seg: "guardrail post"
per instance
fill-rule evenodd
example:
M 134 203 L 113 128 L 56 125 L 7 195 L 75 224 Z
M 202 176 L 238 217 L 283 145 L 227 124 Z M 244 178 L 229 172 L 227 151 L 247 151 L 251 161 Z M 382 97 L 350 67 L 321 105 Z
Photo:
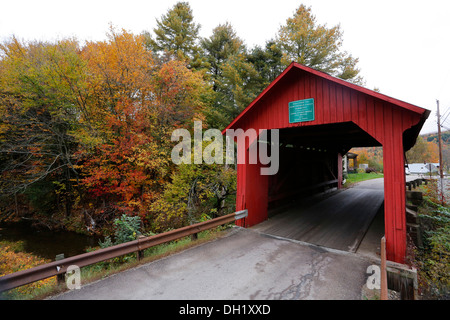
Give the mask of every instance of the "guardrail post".
M 59 274 L 57 274 L 57 284 L 60 285 L 65 283 L 65 274 L 63 273 Z M 55 257 L 55 261 L 63 260 L 65 258 L 64 253 L 60 254 L 57 254 Z
M 144 250 L 141 250 L 141 246 L 140 241 L 141 239 L 145 239 L 145 236 L 140 235 L 137 240 L 138 240 L 138 252 L 137 250 L 136 255 L 137 261 L 141 261 L 144 257 Z
M 141 250 L 136 252 L 137 261 L 141 261 L 144 257 L 144 252 Z

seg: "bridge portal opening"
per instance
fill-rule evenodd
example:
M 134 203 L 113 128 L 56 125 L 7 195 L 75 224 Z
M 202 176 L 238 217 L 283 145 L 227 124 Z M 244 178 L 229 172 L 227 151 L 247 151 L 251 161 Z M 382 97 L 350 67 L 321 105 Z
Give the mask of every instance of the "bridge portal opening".
M 372 230 L 381 238 L 384 233 L 384 182 L 379 180 L 364 187 L 347 190 L 342 189 L 344 166 L 343 156 L 354 147 L 364 147 L 381 146 L 380 143 L 352 122 L 334 124 L 281 129 L 279 143 L 280 164 L 278 174 L 268 177 L 267 200 L 268 220 L 257 225 L 253 228 L 265 233 L 345 251 L 356 252 L 371 225 L 377 228 Z M 365 244 L 367 250 L 375 252 L 377 243 Z

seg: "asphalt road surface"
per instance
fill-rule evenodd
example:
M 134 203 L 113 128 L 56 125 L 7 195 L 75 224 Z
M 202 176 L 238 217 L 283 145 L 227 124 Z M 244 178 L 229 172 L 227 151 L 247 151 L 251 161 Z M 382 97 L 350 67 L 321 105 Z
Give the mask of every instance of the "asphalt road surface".
M 141 300 L 145 299 L 160 300 L 229 300 L 238 299 L 242 300 L 255 299 L 261 300 L 336 299 L 361 299 L 361 290 L 369 275 L 365 272 L 372 262 L 353 253 L 327 249 L 293 240 L 274 237 L 252 230 L 235 227 L 224 237 L 168 257 L 121 273 L 51 298 L 65 300 L 75 299 L 86 300 L 100 299 L 115 300 Z
M 263 228 L 246 229 L 234 227 L 225 237 L 200 245 L 179 253 L 138 267 L 90 284 L 82 285 L 81 289 L 73 290 L 51 298 L 65 300 L 75 299 L 84 300 L 104 299 L 109 300 L 246 300 L 254 299 L 261 300 L 344 300 L 361 299 L 362 288 L 370 275 L 366 269 L 371 265 L 380 263 L 376 255 L 361 254 L 348 251 L 328 248 L 327 246 L 308 243 L 301 239 L 294 240 L 287 236 L 268 232 Z M 334 197 L 341 204 L 343 194 L 349 194 L 348 199 L 359 199 L 353 194 L 357 188 L 361 192 L 382 192 L 384 184 L 383 178 L 360 183 L 321 202 L 325 203 Z M 380 236 L 375 236 L 373 241 L 379 245 Z M 342 219 L 332 219 L 329 221 L 337 221 Z

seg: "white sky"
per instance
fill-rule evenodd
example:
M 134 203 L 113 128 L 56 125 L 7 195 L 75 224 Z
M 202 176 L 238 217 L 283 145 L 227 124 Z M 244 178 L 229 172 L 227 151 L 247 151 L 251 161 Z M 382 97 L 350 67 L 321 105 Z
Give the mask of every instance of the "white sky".
M 344 34 L 343 48 L 360 60 L 359 67 L 369 89 L 377 87 L 385 94 L 432 111 L 421 133 L 436 132 L 436 100 L 440 99 L 441 113 L 450 112 L 450 0 L 378 0 L 374 1 L 352 0 L 221 0 L 188 0 L 193 10 L 195 21 L 201 25 L 201 37 L 208 37 L 219 23 L 230 22 L 249 48 L 257 44 L 263 46 L 266 40 L 273 38 L 282 24 L 291 16 L 301 3 L 312 7 L 312 11 L 320 24 L 326 24 L 330 27 L 340 23 Z M 146 30 L 152 31 L 155 26 L 155 19 L 160 17 L 178 1 L 130 0 L 79 0 L 75 1 L 57 0 L 0 0 L 0 42 L 14 35 L 21 40 L 55 40 L 73 36 L 81 40 L 104 40 L 109 24 L 136 33 Z M 450 128 L 450 115 L 444 125 Z

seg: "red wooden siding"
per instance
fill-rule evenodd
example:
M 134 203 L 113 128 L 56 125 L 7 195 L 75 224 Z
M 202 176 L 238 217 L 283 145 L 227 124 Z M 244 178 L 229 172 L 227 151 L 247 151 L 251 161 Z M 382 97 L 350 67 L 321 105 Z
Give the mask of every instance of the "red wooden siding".
M 293 63 L 251 104 L 229 125 L 226 129 L 273 129 L 296 128 L 352 122 L 376 140 L 383 148 L 385 183 L 385 223 L 388 258 L 394 261 L 403 262 L 406 246 L 405 197 L 404 148 L 403 133 L 408 129 L 413 128 L 406 137 L 406 145 L 412 146 L 424 122 L 429 115 L 429 111 L 352 84 L 298 64 Z M 251 226 L 267 219 L 268 186 L 269 178 L 259 174 L 260 165 L 244 165 L 238 165 L 237 210 L 248 209 L 250 215 L 242 225 Z M 288 102 L 310 98 L 314 98 L 315 108 L 315 121 L 289 124 Z M 336 163 L 341 156 L 336 152 Z

